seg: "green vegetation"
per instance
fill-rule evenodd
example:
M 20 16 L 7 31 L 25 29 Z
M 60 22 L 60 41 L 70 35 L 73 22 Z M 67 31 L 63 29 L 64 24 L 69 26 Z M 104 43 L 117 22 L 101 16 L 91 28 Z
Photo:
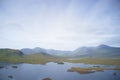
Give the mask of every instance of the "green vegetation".
M 64 64 L 64 62 L 57 62 L 57 64 Z
M 80 63 L 93 64 L 100 64 L 109 65 L 113 65 L 120 66 L 120 59 L 116 58 L 118 59 L 114 58 L 99 58 L 95 57 L 97 58 L 83 58 L 72 60 L 67 60 L 67 62 L 76 63 Z
M 23 55 L 23 53 L 21 51 L 13 49 L 0 49 L 0 62 L 18 62 L 19 59 L 20 61 L 20 59 Z
M 81 74 L 85 74 L 92 73 L 100 71 L 109 70 L 120 70 L 120 68 L 116 68 L 118 69 L 114 68 L 99 68 L 101 67 L 97 68 L 99 67 L 94 68 L 96 67 L 87 68 L 83 68 L 75 67 L 71 67 L 73 68 L 66 70 L 69 72 L 77 72 Z
M 39 53 L 37 54 L 28 55 L 24 55 L 18 56 L 20 55 L 13 55 L 15 54 L 7 56 L 0 53 L 0 62 L 4 62 L 15 63 L 25 63 L 38 64 L 44 64 L 48 62 L 60 62 L 58 61 L 62 62 L 63 59 L 61 58 L 49 56 L 44 55 Z
M 18 56 L 19 55 L 20 56 L 24 54 L 20 51 L 15 49 L 11 49 L 5 48 L 7 49 L 0 49 L 0 57 L 9 56 Z
M 44 64 L 48 62 L 57 62 L 59 64 L 64 64 L 64 62 L 79 63 L 94 64 L 98 64 L 111 65 L 120 66 L 120 58 L 115 58 L 117 57 L 113 58 L 114 57 L 110 58 L 112 57 L 109 58 L 97 57 L 92 58 L 94 57 L 87 58 L 89 57 L 79 58 L 72 59 L 69 57 L 70 58 L 64 57 L 65 58 L 61 57 L 57 57 L 48 55 L 40 54 L 42 53 L 28 55 L 24 55 L 21 51 L 12 49 L 0 49 L 0 62 L 4 62 L 15 63 L 24 63 L 39 64 Z M 2 68 L 1 66 L 0 68 Z
M 59 64 L 63 64 L 63 62 L 79 63 L 94 64 L 100 64 L 109 65 L 113 65 L 120 66 L 120 59 L 116 59 L 106 58 L 79 58 L 71 60 L 70 58 L 64 58 L 58 57 L 48 56 L 40 54 L 34 54 L 30 55 L 24 55 L 20 56 L 16 55 L 10 56 L 2 56 L 2 58 L 0 54 L 0 62 L 4 62 L 17 63 L 24 63 L 39 64 L 44 64 L 48 62 L 57 62 Z

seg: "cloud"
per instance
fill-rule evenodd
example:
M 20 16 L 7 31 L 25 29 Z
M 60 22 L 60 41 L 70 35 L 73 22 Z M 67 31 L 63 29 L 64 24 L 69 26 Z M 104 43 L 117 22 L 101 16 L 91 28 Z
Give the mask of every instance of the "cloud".
M 1 40 L 0 41 L 1 47 L 21 48 L 26 47 L 35 47 L 37 46 L 46 48 L 65 49 L 74 49 L 80 46 L 86 46 L 102 44 L 114 45 L 120 46 L 116 43 L 118 43 L 119 37 L 120 32 L 118 30 L 120 29 L 119 24 L 120 26 L 119 20 L 120 20 L 118 16 L 120 15 L 119 5 L 120 3 L 118 0 L 90 0 L 92 1 L 86 0 L 59 0 L 61 1 L 55 0 L 26 0 L 14 0 L 8 1 L 10 0 L 6 0 L 1 2 L 0 11 L 1 12 L 0 17 L 0 23 L 1 21 L 0 28 L 0 36 Z M 114 41 L 113 38 L 117 38 Z

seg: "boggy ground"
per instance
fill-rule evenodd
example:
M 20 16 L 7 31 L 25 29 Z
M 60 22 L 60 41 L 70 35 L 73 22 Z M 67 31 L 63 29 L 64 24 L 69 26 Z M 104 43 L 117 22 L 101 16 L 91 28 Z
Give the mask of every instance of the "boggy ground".
M 65 62 L 78 63 L 94 64 L 98 64 L 109 65 L 120 66 L 120 58 L 112 58 L 114 57 L 108 58 L 99 58 L 101 57 L 97 58 L 96 57 L 92 58 L 87 58 L 89 57 L 79 58 L 73 59 L 69 58 L 65 57 L 67 58 L 63 57 L 58 57 L 48 56 L 39 54 L 36 54 L 32 55 L 26 55 L 19 57 L 21 56 L 0 56 L 0 62 L 4 62 L 15 63 L 24 63 L 39 64 L 45 64 L 49 62 L 56 62 L 61 63 Z
M 96 67 L 92 68 L 94 67 L 88 68 L 83 68 L 75 67 L 71 67 L 73 68 L 66 70 L 69 72 L 77 72 L 81 74 L 85 74 L 92 73 L 100 71 L 104 72 L 102 71 L 106 70 L 120 70 L 120 68 L 104 68 Z

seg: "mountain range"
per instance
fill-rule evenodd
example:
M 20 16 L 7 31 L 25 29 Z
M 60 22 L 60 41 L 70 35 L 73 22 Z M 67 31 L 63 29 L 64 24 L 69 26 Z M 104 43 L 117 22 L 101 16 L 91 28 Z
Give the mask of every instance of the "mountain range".
M 25 54 L 31 54 L 40 53 L 48 55 L 56 56 L 71 57 L 109 57 L 116 56 L 120 56 L 120 47 L 112 47 L 107 45 L 101 44 L 103 45 L 100 45 L 96 47 L 81 47 L 76 49 L 72 51 L 63 51 L 61 50 L 47 49 L 37 47 L 32 49 L 28 48 L 24 48 L 19 51 L 23 52 Z
M 71 55 L 72 51 L 66 51 L 58 50 L 50 49 L 46 49 L 37 47 L 32 49 L 28 48 L 25 48 L 21 49 L 21 53 L 22 52 L 25 54 L 29 54 L 42 53 L 51 55 L 56 56 L 66 56 Z
M 27 55 L 36 54 L 40 54 L 49 56 L 53 56 L 66 57 L 117 57 L 119 56 L 120 58 L 120 47 L 112 47 L 107 45 L 101 44 L 103 45 L 100 45 L 96 47 L 81 47 L 76 49 L 72 51 L 55 50 L 53 49 L 46 49 L 38 47 L 32 49 L 28 48 L 24 48 L 20 50 L 12 49 L 4 48 L 6 49 L 0 49 L 0 53 L 1 57 L 3 55 L 9 56 L 7 55 L 22 55 L 26 54 Z
M 92 57 L 107 57 L 120 56 L 120 48 L 118 47 L 113 47 L 105 45 L 100 45 L 96 47 L 81 47 L 73 51 L 73 56 L 79 56 L 84 57 L 82 56 L 87 57 L 89 57 L 87 56 Z

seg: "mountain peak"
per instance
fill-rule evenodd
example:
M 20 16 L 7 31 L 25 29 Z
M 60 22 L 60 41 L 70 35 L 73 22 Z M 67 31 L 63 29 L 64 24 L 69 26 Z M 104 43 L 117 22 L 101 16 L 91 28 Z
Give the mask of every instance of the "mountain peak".
M 102 44 L 97 47 L 99 48 L 109 48 L 110 46 L 103 44 Z

